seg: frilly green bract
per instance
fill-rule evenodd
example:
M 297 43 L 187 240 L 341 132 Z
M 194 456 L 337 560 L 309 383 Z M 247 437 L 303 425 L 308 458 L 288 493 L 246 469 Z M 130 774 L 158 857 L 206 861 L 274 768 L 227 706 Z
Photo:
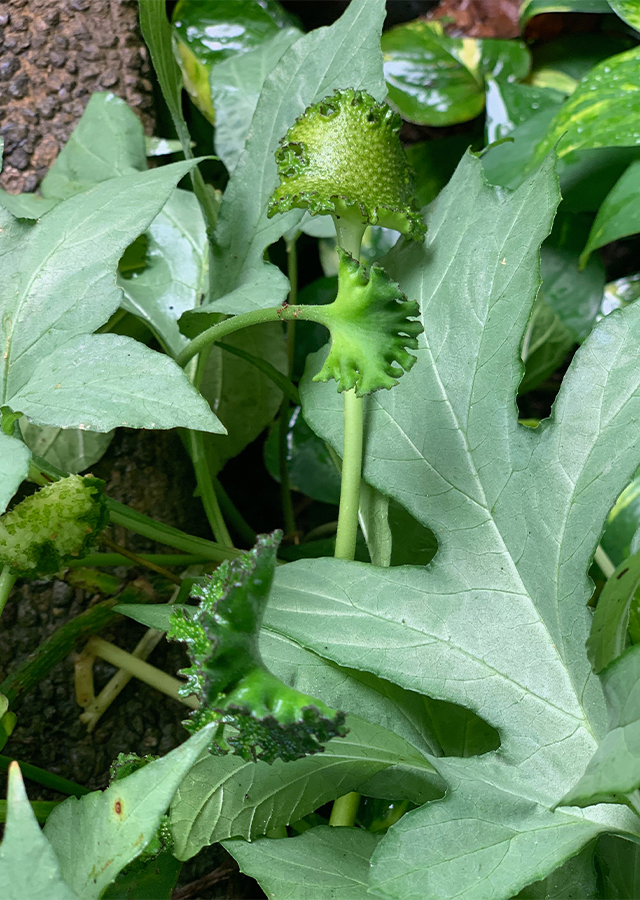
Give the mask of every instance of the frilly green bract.
M 346 735 L 345 713 L 328 708 L 323 702 L 285 685 L 266 668 L 258 649 L 259 631 L 271 588 L 281 532 L 270 535 L 260 535 L 253 550 L 230 562 L 224 562 L 205 584 L 196 586 L 192 595 L 201 601 L 191 616 L 178 608 L 173 612 L 168 638 L 185 642 L 193 665 L 181 672 L 188 679 L 181 693 L 186 696 L 196 693 L 203 704 L 184 725 L 191 733 L 212 722 L 221 723 L 217 735 L 218 752 L 233 752 L 246 760 L 263 760 L 271 764 L 277 758 L 288 761 L 323 751 L 325 742 L 333 737 Z M 226 725 L 236 730 L 231 735 L 223 734 Z
M 339 91 L 311 106 L 299 117 L 281 141 L 276 156 L 281 183 L 272 196 L 268 211 L 268 217 L 296 208 L 308 208 L 312 215 L 332 214 L 358 224 L 380 225 L 394 229 L 416 240 L 422 240 L 426 230 L 414 197 L 413 176 L 398 135 L 402 120 L 386 104 L 378 102 L 366 92 L 348 89 Z
M 417 359 L 406 350 L 418 348 L 417 336 L 423 331 L 422 323 L 410 320 L 419 314 L 419 307 L 416 301 L 409 301 L 383 269 L 374 265 L 369 269 L 355 261 L 350 255 L 338 248 L 339 262 L 339 291 L 333 304 L 314 308 L 317 312 L 316 320 L 326 325 L 331 335 L 331 349 L 323 367 L 313 380 L 320 381 L 336 380 L 339 392 L 355 388 L 358 397 L 383 388 L 392 388 L 404 371 L 409 371 Z
M 103 488 L 104 482 L 89 476 L 72 475 L 46 486 L 24 500 L 0 518 L 0 561 L 12 567 L 19 575 L 30 576 L 55 573 L 70 561 L 84 556 L 95 543 L 109 520 Z

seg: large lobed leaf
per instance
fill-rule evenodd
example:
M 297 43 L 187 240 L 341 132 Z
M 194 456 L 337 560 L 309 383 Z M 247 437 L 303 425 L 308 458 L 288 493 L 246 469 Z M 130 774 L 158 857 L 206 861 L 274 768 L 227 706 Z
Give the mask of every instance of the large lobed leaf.
M 500 750 L 470 759 L 432 758 L 450 789 L 445 799 L 406 814 L 382 840 L 373 857 L 370 888 L 386 898 L 502 900 L 548 875 L 604 831 L 639 835 L 638 819 L 619 805 L 553 809 L 583 773 L 606 729 L 606 708 L 599 680 L 592 674 L 584 647 L 591 620 L 586 604 L 592 588 L 586 574 L 608 510 L 638 464 L 639 371 L 636 350 L 640 332 L 640 307 L 632 305 L 601 322 L 573 359 L 550 418 L 534 430 L 518 425 L 515 396 L 522 373 L 520 343 L 539 282 L 538 248 L 549 230 L 559 195 L 551 158 L 514 193 L 485 185 L 478 160 L 465 157 L 450 184 L 431 207 L 426 246 L 396 246 L 387 259 L 388 269 L 409 298 L 419 300 L 425 332 L 417 364 L 396 389 L 369 399 L 364 475 L 369 483 L 400 502 L 438 537 L 439 551 L 428 568 L 408 567 L 384 570 L 328 559 L 299 562 L 279 569 L 265 626 L 342 666 L 365 670 L 408 689 L 470 708 L 500 732 Z M 342 442 L 342 410 L 334 392 L 309 380 L 322 362 L 318 359 L 301 386 L 306 420 L 338 450 Z

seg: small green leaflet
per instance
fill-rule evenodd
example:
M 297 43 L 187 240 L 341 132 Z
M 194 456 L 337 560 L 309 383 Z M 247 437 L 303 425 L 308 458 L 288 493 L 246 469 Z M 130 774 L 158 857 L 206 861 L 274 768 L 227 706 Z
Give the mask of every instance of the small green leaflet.
M 241 871 L 260 880 L 268 896 L 282 900 L 322 900 L 337 898 L 341 900 L 372 900 L 367 888 L 371 854 L 379 841 L 378 837 L 360 829 L 318 826 L 297 837 L 285 840 L 261 839 L 249 845 L 238 841 L 225 841 L 224 846 L 239 863 Z
M 3 840 L 0 846 L 0 894 L 4 900 L 60 900 L 78 900 L 79 896 L 63 880 L 58 862 L 51 846 L 42 833 L 28 799 L 17 763 L 12 763 L 9 773 L 7 821 Z

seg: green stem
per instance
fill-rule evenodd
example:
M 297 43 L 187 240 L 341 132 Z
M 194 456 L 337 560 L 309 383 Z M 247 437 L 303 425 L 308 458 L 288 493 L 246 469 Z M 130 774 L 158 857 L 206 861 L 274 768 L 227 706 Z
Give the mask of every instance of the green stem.
M 360 800 L 360 794 L 352 792 L 339 798 L 334 802 L 329 822 L 329 826 L 353 826 L 355 822 Z
M 349 560 L 354 560 L 358 526 L 360 491 L 363 451 L 363 399 L 357 397 L 354 389 L 344 392 L 344 440 L 341 473 L 341 489 L 338 522 L 334 558 Z M 355 259 L 359 259 L 362 239 L 366 226 L 350 225 L 334 216 L 334 221 L 339 245 Z M 349 826 L 354 825 L 360 798 L 358 794 L 352 792 L 337 799 L 333 806 L 329 824 L 333 826 Z
M 286 394 L 281 405 L 278 426 L 279 469 L 281 501 L 286 536 L 294 537 L 297 530 L 291 492 L 288 456 L 287 436 L 289 421 L 289 400 Z M 288 297 L 288 304 L 294 307 L 297 301 L 298 282 L 297 265 L 297 235 L 296 238 L 286 241 L 286 248 L 290 289 Z M 287 323 L 287 350 L 289 379 L 292 375 L 295 343 L 295 318 Z
M 187 553 L 196 553 L 216 562 L 236 558 L 241 552 L 192 535 L 187 534 L 171 526 L 166 525 L 135 511 L 116 501 L 108 498 L 107 505 L 110 515 L 110 521 L 114 524 L 120 525 L 134 532 L 157 542 Z
M 192 461 L 204 509 L 215 539 L 219 543 L 228 548 L 233 548 L 233 543 L 230 536 L 218 502 L 206 453 L 203 434 L 198 431 L 188 430 L 188 448 Z M 199 391 L 204 376 L 211 344 L 199 354 L 193 380 L 194 387 Z
M 340 247 L 351 255 L 353 259 L 358 260 L 360 256 L 362 240 L 368 224 L 357 224 L 349 222 L 333 214 L 334 223 L 336 230 L 337 238 L 337 242 Z
M 334 557 L 339 559 L 354 560 L 355 550 L 358 526 L 358 518 L 363 446 L 363 399 L 357 397 L 354 389 L 344 392 L 344 447 L 342 461 L 342 477 L 337 534 Z
M 72 560 L 67 564 L 67 568 L 74 569 L 88 567 L 106 567 L 129 566 L 135 565 L 132 561 L 118 553 L 103 553 L 97 552 L 88 555 L 80 560 Z M 141 559 L 154 562 L 161 566 L 168 567 L 173 566 L 185 568 L 191 565 L 208 562 L 209 557 L 198 554 L 150 554 L 142 553 L 138 555 Z
M 267 361 L 244 350 L 222 341 L 216 341 L 215 346 L 246 361 L 267 376 L 286 397 L 295 405 L 299 405 L 300 401 L 297 387 L 291 380 Z M 293 332 L 295 321 L 288 322 L 287 338 L 288 346 L 290 343 L 289 337 Z
M 599 567 L 606 579 L 609 579 L 613 574 L 616 568 L 605 551 L 604 550 L 601 545 L 598 545 L 595 552 L 594 560 Z
M 16 581 L 17 577 L 13 568 L 7 565 L 4 565 L 0 573 L 0 615 L 1 615 L 10 593 Z
M 236 558 L 240 552 L 231 548 L 226 548 L 214 542 L 188 534 L 171 526 L 159 522 L 111 498 L 107 498 L 107 506 L 112 524 L 119 525 L 135 533 L 189 554 L 196 554 L 214 562 Z M 29 478 L 32 482 L 43 486 L 69 475 L 34 454 L 30 465 Z
M 285 397 L 281 405 L 278 423 L 278 438 L 280 489 L 282 510 L 285 528 L 285 536 L 292 537 L 296 532 L 296 524 L 290 486 L 287 437 L 289 418 L 289 403 Z
M 190 453 L 204 508 L 216 542 L 229 549 L 233 549 L 233 543 L 220 509 L 214 488 L 205 450 L 203 437 L 202 433 L 190 430 L 188 434 Z
M 120 617 L 112 608 L 118 603 L 143 603 L 152 602 L 156 598 L 152 591 L 142 589 L 133 582 L 126 586 L 120 594 L 97 604 L 63 625 L 46 640 L 13 672 L 0 685 L 0 690 L 8 699 L 10 708 L 15 709 L 17 700 L 27 693 L 49 674 L 52 669 L 72 652 L 80 642 L 95 634 Z
M 224 516 L 231 526 L 237 533 L 248 545 L 253 546 L 256 540 L 256 533 L 247 522 L 237 508 L 216 476 L 212 476 L 212 480 L 219 503 Z
M 45 770 L 17 759 L 23 776 L 39 784 L 64 794 L 79 797 L 89 793 L 89 789 Z M 0 756 L 0 771 L 7 771 L 14 758 L 6 756 Z
M 193 696 L 183 697 L 179 691 L 184 687 L 184 683 L 119 647 L 98 637 L 92 637 L 86 648 L 86 652 L 110 663 L 117 668 L 123 669 L 140 680 L 179 702 L 188 706 L 193 709 L 197 709 L 200 705 L 199 701 Z

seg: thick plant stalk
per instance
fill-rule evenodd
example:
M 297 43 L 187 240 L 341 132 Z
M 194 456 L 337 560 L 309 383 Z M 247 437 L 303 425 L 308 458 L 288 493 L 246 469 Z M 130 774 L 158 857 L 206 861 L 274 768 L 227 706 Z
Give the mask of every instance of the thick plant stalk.
M 355 389 L 344 392 L 344 446 L 342 462 L 342 477 L 338 524 L 334 556 L 339 559 L 351 560 L 355 559 L 355 551 L 357 534 L 363 447 L 363 399 L 356 396 Z
M 102 716 L 133 677 L 132 673 L 126 669 L 120 668 L 100 692 L 96 698 L 92 691 L 86 703 L 81 703 L 78 697 L 79 704 L 85 709 L 79 718 L 86 725 L 89 733 L 93 731 Z M 143 636 L 130 655 L 136 658 L 145 661 L 150 654 L 164 637 L 164 632 L 150 628 Z M 82 656 L 87 662 L 87 667 L 92 666 L 95 658 L 85 651 Z M 76 694 L 79 688 L 76 684 Z
M 92 637 L 87 646 L 87 652 L 104 660 L 121 669 L 125 669 L 133 676 L 146 683 L 170 697 L 196 710 L 201 705 L 195 697 L 182 697 L 179 692 L 184 683 L 122 649 L 98 637 Z
M 342 462 L 342 475 L 338 524 L 334 556 L 339 559 L 354 560 L 357 536 L 363 449 L 363 399 L 356 396 L 355 388 L 344 393 L 344 442 Z M 333 826 L 354 826 L 360 799 L 360 794 L 352 792 L 339 798 L 334 802 L 329 824 Z M 351 225 L 334 217 L 339 245 L 350 253 L 355 259 L 359 258 L 362 239 L 366 226 Z

